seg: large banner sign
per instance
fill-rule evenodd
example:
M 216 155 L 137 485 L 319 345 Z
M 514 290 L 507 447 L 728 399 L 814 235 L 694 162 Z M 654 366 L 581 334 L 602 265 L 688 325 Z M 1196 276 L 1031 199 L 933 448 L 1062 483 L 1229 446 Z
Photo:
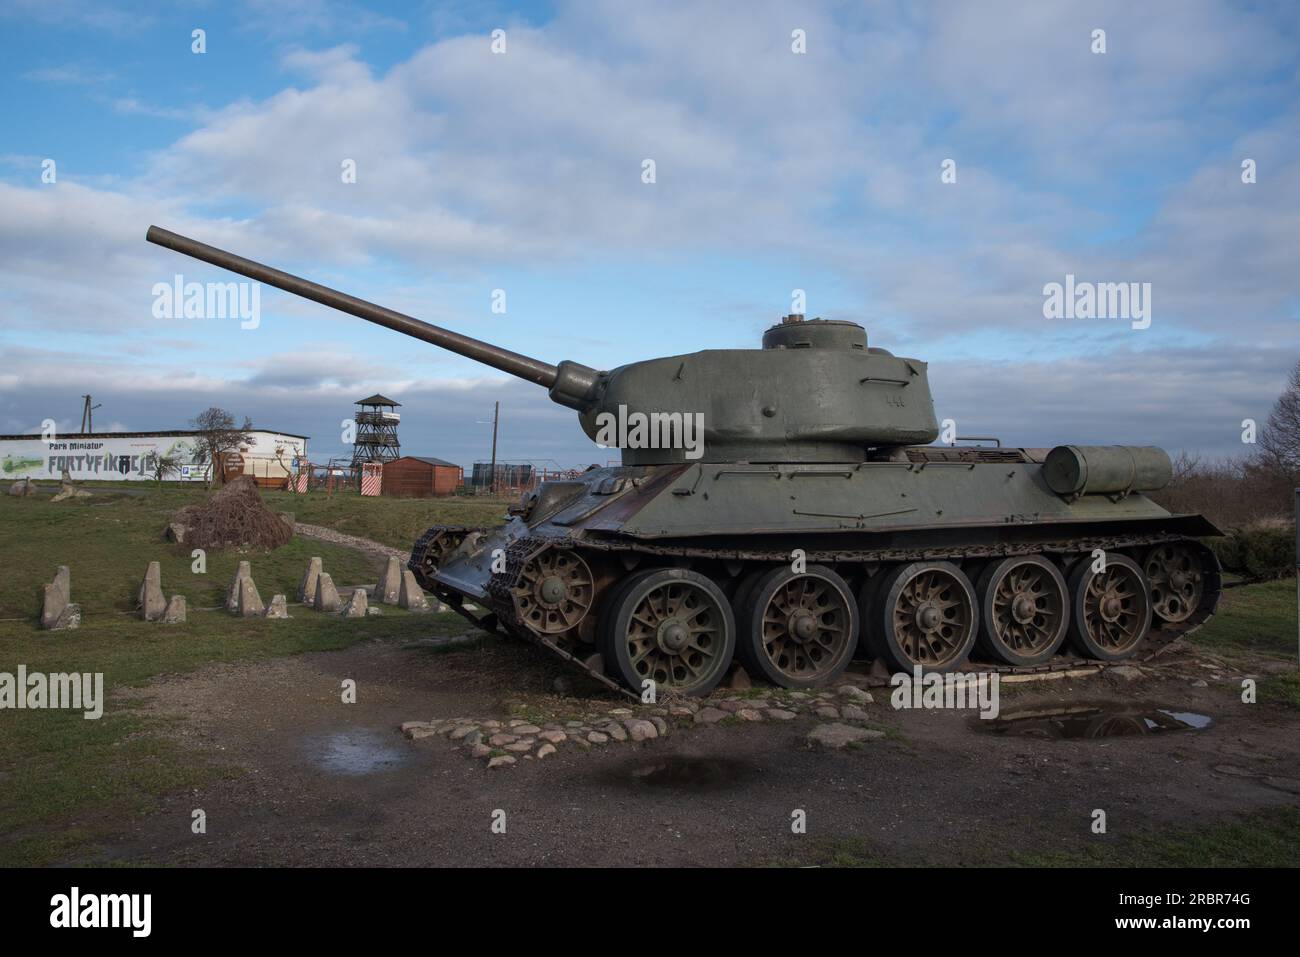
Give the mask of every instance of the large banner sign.
M 206 475 L 205 467 L 194 463 L 194 448 L 192 440 L 184 437 L 82 438 L 45 441 L 35 437 L 29 440 L 7 440 L 0 444 L 0 477 L 7 479 L 33 478 L 59 480 L 65 469 L 74 480 L 136 480 L 153 479 L 156 459 L 160 455 L 175 458 L 180 470 L 165 477 L 170 480 L 203 480 Z

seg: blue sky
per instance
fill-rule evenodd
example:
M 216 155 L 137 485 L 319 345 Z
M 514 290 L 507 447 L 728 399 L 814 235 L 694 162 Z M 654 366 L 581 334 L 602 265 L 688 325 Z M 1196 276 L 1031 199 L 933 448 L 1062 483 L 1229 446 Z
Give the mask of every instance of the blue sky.
M 155 319 L 150 312 L 155 281 L 221 279 L 220 274 L 142 241 L 153 222 L 552 362 L 568 357 L 601 367 L 698 349 L 752 347 L 803 288 L 810 314 L 863 322 L 873 343 L 929 361 L 937 411 L 969 434 L 1000 434 L 1008 444 L 1134 442 L 1217 455 L 1239 454 L 1242 418 L 1264 419 L 1300 351 L 1296 265 L 1300 258 L 1300 9 L 1288 3 L 722 3 L 390 4 L 295 0 L 160 4 L 10 0 L 0 10 L 0 432 L 36 431 L 44 417 L 75 427 L 83 391 L 104 403 L 96 422 L 129 429 L 176 428 L 213 403 L 266 427 L 311 435 L 314 459 L 342 452 L 338 429 L 355 399 L 379 390 L 402 402 L 404 449 L 468 464 L 486 456 L 492 402 L 503 402 L 502 458 L 579 464 L 606 459 L 538 389 L 327 310 L 265 290 L 260 328 L 244 331 L 228 320 Z M 1153 323 L 1044 319 L 1042 287 L 1069 274 L 1095 282 L 1151 282 Z M 507 314 L 490 312 L 492 290 L 506 290 Z M 41 183 L 42 160 L 57 161 L 57 183 Z M 1259 181 L 1242 184 L 1240 163 L 1254 159 Z M 193 29 L 206 30 L 207 53 L 191 53 Z M 490 52 L 492 30 L 505 30 L 507 53 Z M 357 162 L 357 182 L 340 181 L 342 160 Z M 643 159 L 656 160 L 656 183 L 641 182 Z M 790 51 L 794 29 L 806 33 L 807 53 Z M 1106 30 L 1106 53 L 1091 52 L 1096 28 Z M 956 183 L 940 181 L 945 159 L 956 162 Z

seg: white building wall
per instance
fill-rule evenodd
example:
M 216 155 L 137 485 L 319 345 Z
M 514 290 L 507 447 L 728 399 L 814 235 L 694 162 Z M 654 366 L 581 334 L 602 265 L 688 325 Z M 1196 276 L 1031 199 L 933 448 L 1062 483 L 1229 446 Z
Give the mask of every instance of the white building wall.
M 154 459 L 159 455 L 174 456 L 182 463 L 182 472 L 170 480 L 206 481 L 207 467 L 194 463 L 194 437 L 187 435 L 134 435 L 126 437 L 106 433 L 87 436 L 65 436 L 46 441 L 37 436 L 0 440 L 0 479 L 59 480 L 65 468 L 73 480 L 151 480 Z M 242 449 L 245 473 L 263 477 L 282 477 L 292 473 L 294 459 L 306 462 L 306 439 L 263 430 L 254 430 L 250 433 L 254 441 Z

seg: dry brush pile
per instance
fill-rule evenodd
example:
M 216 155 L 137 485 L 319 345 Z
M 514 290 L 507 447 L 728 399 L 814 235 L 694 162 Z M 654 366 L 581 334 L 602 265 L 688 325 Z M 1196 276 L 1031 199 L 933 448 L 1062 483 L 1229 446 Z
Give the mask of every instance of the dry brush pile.
M 228 483 L 203 502 L 185 507 L 172 516 L 172 524 L 182 526 L 184 546 L 214 550 L 235 547 L 250 547 L 271 550 L 286 544 L 294 535 L 291 520 L 267 508 L 252 477 L 243 476 Z

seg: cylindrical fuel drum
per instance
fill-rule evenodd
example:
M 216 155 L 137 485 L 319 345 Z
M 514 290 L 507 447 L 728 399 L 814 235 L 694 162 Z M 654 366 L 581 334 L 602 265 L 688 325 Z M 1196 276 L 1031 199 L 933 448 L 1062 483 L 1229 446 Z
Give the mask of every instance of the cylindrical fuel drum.
M 1172 463 L 1167 453 L 1158 447 L 1104 446 L 1058 446 L 1051 450 L 1044 461 L 1043 474 L 1050 489 L 1059 495 L 1070 497 L 1087 494 L 1110 494 L 1158 490 L 1168 485 L 1172 478 Z

